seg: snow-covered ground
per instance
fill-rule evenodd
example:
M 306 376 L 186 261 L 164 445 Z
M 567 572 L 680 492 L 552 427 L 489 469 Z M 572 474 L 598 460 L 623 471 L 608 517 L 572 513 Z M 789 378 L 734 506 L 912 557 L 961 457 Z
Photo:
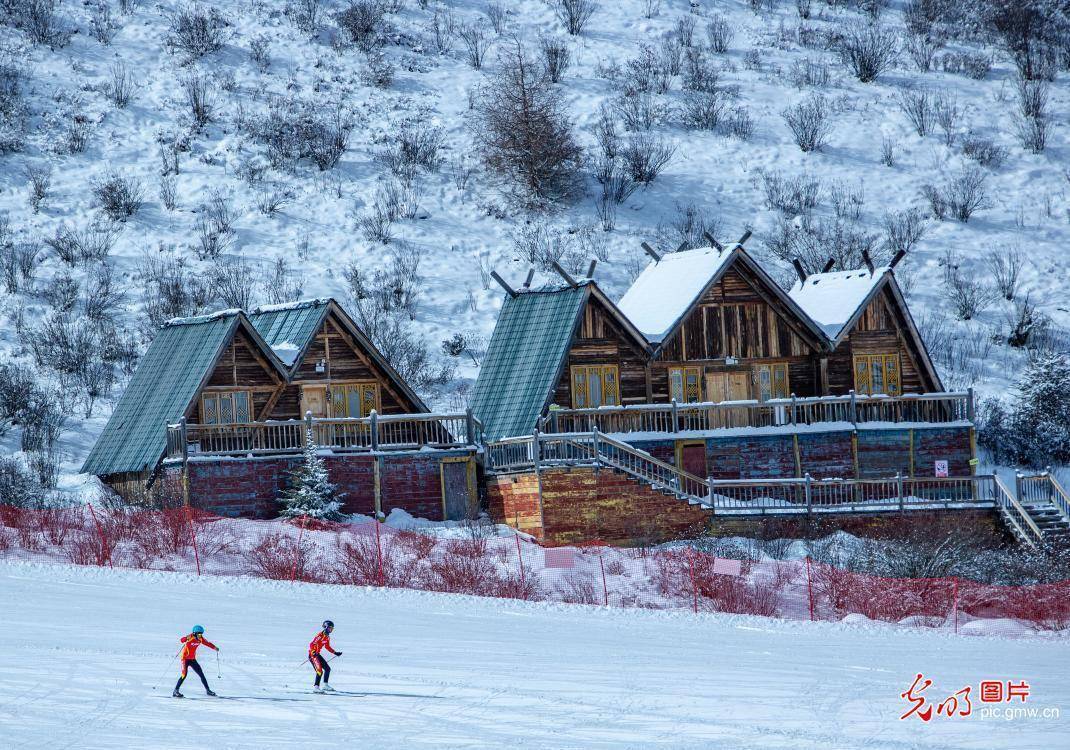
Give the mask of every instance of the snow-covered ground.
M 864 625 L 793 623 L 759 618 L 521 603 L 405 591 L 363 589 L 6 562 L 0 565 L 0 628 L 0 746 L 7 748 L 203 748 L 357 747 L 362 748 L 749 748 L 915 750 L 1030 748 L 1066 749 L 1070 708 L 1070 652 L 1064 643 L 953 637 L 937 632 Z M 206 625 L 208 638 L 222 647 L 221 679 L 212 652 L 201 651 L 205 672 L 223 700 L 206 699 L 192 674 L 185 684 L 186 701 L 168 698 L 177 670 L 169 661 L 194 621 Z M 982 679 L 1025 680 L 1031 687 L 1026 707 L 1061 709 L 1064 719 L 982 719 L 976 686 Z M 935 682 L 922 696 L 937 702 L 969 684 L 974 688 L 972 717 L 899 720 L 910 705 L 900 697 L 920 671 Z M 311 670 L 301 662 L 308 642 L 324 617 L 336 621 L 334 645 L 344 651 L 331 680 L 343 694 L 320 697 L 309 692 Z

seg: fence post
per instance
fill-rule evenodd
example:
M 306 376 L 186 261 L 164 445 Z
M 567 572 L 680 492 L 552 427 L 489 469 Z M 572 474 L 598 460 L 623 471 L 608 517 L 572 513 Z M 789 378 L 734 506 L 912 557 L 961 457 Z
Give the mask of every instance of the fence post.
M 812 515 L 812 485 L 811 487 L 812 479 L 810 473 L 806 472 L 804 476 L 804 490 L 806 507 L 808 516 Z
M 379 586 L 384 587 L 384 575 L 382 554 L 380 530 L 380 521 L 377 514 L 375 522 L 376 526 L 377 561 L 378 569 Z
M 593 449 L 596 468 L 599 464 L 599 433 L 596 426 L 592 431 Z
M 793 392 L 791 395 L 791 411 L 790 422 L 792 425 L 796 424 L 797 419 L 796 406 L 796 394 Z
M 526 599 L 526 583 L 525 572 L 519 535 L 517 532 L 514 532 L 517 550 L 522 591 L 522 598 Z
M 467 445 L 476 445 L 478 442 L 475 435 L 475 422 L 471 406 L 465 409 L 466 429 Z
M 809 556 L 805 558 L 806 565 L 807 581 L 809 604 L 810 621 L 814 621 L 815 618 L 814 613 L 814 601 L 812 584 L 811 563 Z
M 693 554 L 693 550 L 689 547 L 687 547 L 687 552 L 689 567 L 689 573 L 691 582 L 693 599 L 693 612 L 697 614 L 697 591 L 695 577 Z
M 1020 471 L 1016 471 L 1015 476 L 1015 491 L 1016 497 L 1020 503 L 1022 499 L 1023 485 L 1023 476 Z
M 608 591 L 604 567 L 603 557 L 600 551 L 598 556 L 599 560 L 603 584 L 604 598 L 604 606 L 608 607 Z
M 370 428 L 370 438 L 371 450 L 377 451 L 379 446 L 378 415 L 376 410 L 372 409 L 369 414 Z
M 897 471 L 896 479 L 898 502 L 899 509 L 902 513 L 904 509 L 904 503 L 903 480 L 901 471 Z
M 975 417 L 974 390 L 972 386 L 967 389 L 967 420 L 973 424 Z
M 533 460 L 536 473 L 539 471 L 541 463 L 541 442 L 540 438 L 541 432 L 536 428 L 533 433 Z
M 307 442 L 310 438 L 315 442 L 315 437 L 313 434 L 313 416 L 311 410 L 307 410 L 305 414 L 305 443 L 307 446 Z
M 298 542 L 295 551 L 291 574 L 291 583 L 293 583 L 296 579 L 297 568 L 301 554 L 304 529 L 305 526 L 306 516 L 301 516 L 300 519 Z
M 955 634 L 958 634 L 958 621 L 959 599 L 959 588 L 957 576 L 952 578 L 953 590 L 953 607 L 954 629 Z
M 857 414 L 856 393 L 852 388 L 849 392 L 850 400 L 850 420 L 853 426 L 857 427 Z
M 98 520 L 95 512 L 91 503 L 87 503 L 87 507 L 97 530 L 101 546 L 101 553 L 98 559 L 98 565 L 103 565 L 105 559 L 109 567 L 113 567 L 111 559 L 110 550 L 102 527 Z
M 679 433 L 679 421 L 677 401 L 674 397 L 671 401 L 671 409 L 672 429 L 674 433 Z
M 196 571 L 199 577 L 201 574 L 201 568 L 199 558 L 199 553 L 195 529 L 192 514 L 192 508 L 187 504 L 184 509 L 187 517 L 187 522 L 189 525 L 191 540 L 195 557 Z

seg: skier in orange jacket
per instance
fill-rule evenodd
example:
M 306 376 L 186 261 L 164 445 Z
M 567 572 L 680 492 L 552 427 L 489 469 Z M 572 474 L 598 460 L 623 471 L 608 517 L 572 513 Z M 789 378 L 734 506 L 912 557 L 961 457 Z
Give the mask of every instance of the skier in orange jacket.
M 211 696 L 216 696 L 209 686 L 202 669 L 196 659 L 196 653 L 199 646 L 203 645 L 218 652 L 220 648 L 204 638 L 204 627 L 200 625 L 194 625 L 190 634 L 181 638 L 180 642 L 184 644 L 180 655 L 182 666 L 182 670 L 173 692 L 173 697 L 180 698 L 184 697 L 179 690 L 187 675 L 187 669 L 192 668 L 200 678 L 207 694 Z
M 331 692 L 335 689 L 328 684 L 331 670 L 326 660 L 322 656 L 322 649 L 341 657 L 342 652 L 333 650 L 330 641 L 330 634 L 334 628 L 334 623 L 327 619 L 323 624 L 323 629 L 314 637 L 309 646 L 309 660 L 316 672 L 313 691 Z M 321 677 L 323 684 L 321 689 Z

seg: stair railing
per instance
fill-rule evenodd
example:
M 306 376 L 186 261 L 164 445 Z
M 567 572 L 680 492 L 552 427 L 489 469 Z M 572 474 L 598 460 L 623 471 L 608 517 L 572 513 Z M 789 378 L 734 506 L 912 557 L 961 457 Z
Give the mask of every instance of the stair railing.
M 993 475 L 996 487 L 995 500 L 1004 519 L 1022 542 L 1035 549 L 1040 547 L 1044 542 L 1043 533 L 1014 495 L 1009 490 L 998 475 Z

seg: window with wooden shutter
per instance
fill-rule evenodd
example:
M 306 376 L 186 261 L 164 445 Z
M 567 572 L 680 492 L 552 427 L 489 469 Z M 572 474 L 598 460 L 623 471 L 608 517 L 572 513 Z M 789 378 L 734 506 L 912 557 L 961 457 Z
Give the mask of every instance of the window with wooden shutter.
M 619 373 L 617 365 L 589 365 L 571 367 L 572 397 L 572 404 L 574 408 L 586 408 L 607 405 L 618 405 L 620 400 Z
M 761 402 L 773 399 L 788 398 L 790 394 L 788 363 L 771 363 L 755 365 L 755 392 Z
M 379 410 L 379 391 L 377 383 L 343 383 L 331 385 L 331 416 L 337 418 L 356 418 L 368 416 L 372 410 Z
M 249 391 L 222 391 L 202 394 L 201 403 L 201 418 L 203 424 L 222 424 L 245 423 L 252 421 L 251 400 Z
M 669 370 L 670 398 L 682 403 L 695 403 L 702 401 L 701 382 L 701 368 L 695 367 L 671 367 Z
M 898 354 L 869 354 L 854 356 L 855 392 L 863 394 L 875 394 L 900 395 L 902 391 L 901 376 Z

